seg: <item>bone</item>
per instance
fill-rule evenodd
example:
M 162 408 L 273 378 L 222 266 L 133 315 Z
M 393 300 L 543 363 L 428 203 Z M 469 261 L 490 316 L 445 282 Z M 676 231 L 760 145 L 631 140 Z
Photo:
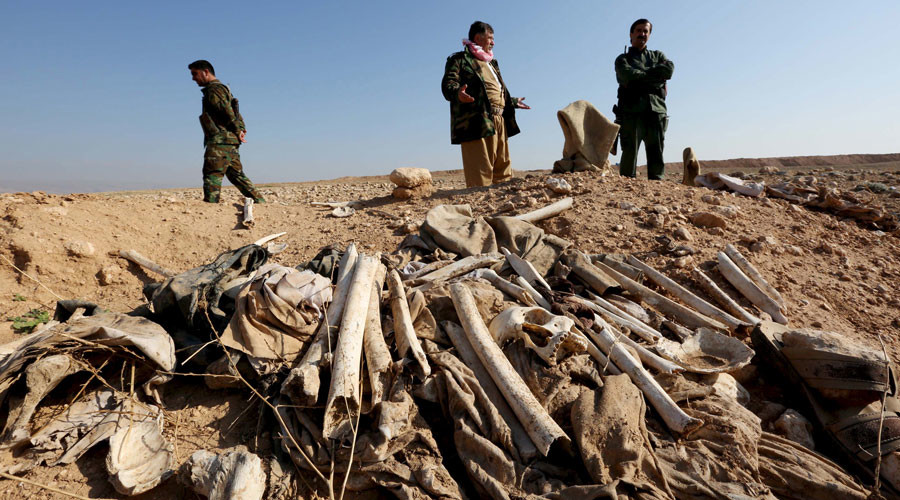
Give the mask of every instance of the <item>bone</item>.
M 387 278 L 391 299 L 391 307 L 394 321 L 395 339 L 399 356 L 403 359 L 411 350 L 412 356 L 418 365 L 417 374 L 423 380 L 429 376 L 431 371 L 423 349 L 414 329 L 410 313 L 406 294 L 401 280 L 396 270 L 391 270 Z
M 590 261 L 584 254 L 577 250 L 570 248 L 563 252 L 560 258 L 560 262 L 569 267 L 573 273 L 599 294 L 614 293 L 621 291 L 619 284 L 611 277 L 595 266 Z
M 252 228 L 254 225 L 253 209 L 254 199 L 245 196 L 243 210 L 242 225 L 247 228 Z
M 510 307 L 499 314 L 489 323 L 489 332 L 500 347 L 513 340 L 521 340 L 525 346 L 533 351 L 551 366 L 556 365 L 561 351 L 571 353 L 584 352 L 587 348 L 587 342 L 582 335 L 574 330 L 575 326 L 574 320 L 565 316 L 555 315 L 539 307 Z M 534 334 L 543 345 L 538 346 L 532 338 Z
M 364 352 L 371 391 L 371 404 L 368 408 L 373 408 L 382 401 L 390 379 L 392 360 L 389 349 L 384 339 L 381 323 L 380 305 L 381 301 L 381 293 L 385 278 L 386 270 L 384 265 L 379 264 L 376 272 L 369 303 L 364 334 Z
M 752 282 L 724 252 L 718 252 L 718 268 L 720 273 L 742 294 L 752 303 L 771 316 L 774 321 L 781 324 L 787 324 L 787 319 L 776 302 L 762 291 L 757 285 Z
M 576 300 L 597 312 L 603 313 L 620 326 L 625 327 L 634 333 L 652 344 L 656 342 L 663 337 L 661 333 L 625 312 L 617 308 L 612 304 L 600 297 L 594 294 L 590 294 L 591 301 L 586 300 L 576 296 Z
M 701 313 L 721 321 L 728 327 L 730 331 L 735 331 L 749 327 L 751 323 L 746 323 L 725 312 L 702 299 L 679 284 L 645 263 L 632 256 L 628 256 L 628 263 L 642 270 L 647 276 L 652 281 L 675 296 L 683 302 Z
M 692 275 L 700 287 L 726 310 L 746 322 L 754 325 L 759 323 L 760 319 L 749 313 L 728 295 L 710 278 L 698 268 L 694 267 L 692 271 Z
M 537 304 L 539 306 L 549 311 L 552 307 L 549 301 L 545 298 L 522 276 L 518 276 L 516 279 L 517 283 L 526 291 L 530 294 Z
M 400 274 L 404 281 L 409 281 L 430 273 L 447 266 L 453 263 L 453 260 L 440 260 L 438 261 L 432 262 L 423 266 L 419 269 L 406 275 Z
M 473 295 L 464 283 L 456 283 L 450 286 L 451 297 L 457 314 L 465 331 L 467 338 L 484 366 L 490 367 L 490 375 L 511 407 L 540 453 L 546 456 L 554 442 L 559 441 L 565 445 L 571 444 L 571 440 L 547 412 L 530 390 L 494 341 L 478 310 Z
M 178 476 L 179 481 L 190 488 L 195 492 L 212 500 L 257 500 L 262 499 L 266 488 L 266 475 L 262 468 L 262 462 L 256 454 L 248 452 L 242 445 L 217 454 L 204 450 L 195 451 L 181 467 Z
M 501 248 L 501 252 L 505 255 L 507 261 L 516 273 L 531 284 L 538 284 L 547 289 L 552 289 L 540 274 L 536 270 L 530 262 L 512 253 L 505 248 Z
M 106 466 L 110 481 L 118 493 L 130 496 L 136 495 L 150 490 L 172 474 L 171 468 L 174 463 L 173 445 L 167 442 L 163 434 L 163 413 L 159 408 L 151 405 L 147 406 L 127 400 L 123 402 L 122 411 L 118 413 L 115 433 L 109 438 L 109 450 L 106 460 Z
M 168 278 L 174 276 L 179 273 L 163 267 L 150 260 L 134 250 L 120 250 L 118 253 L 119 256 L 155 273 Z
M 628 278 L 602 263 L 597 263 L 598 267 L 618 281 L 624 289 L 633 295 L 640 297 L 642 300 L 662 313 L 671 315 L 685 325 L 692 328 L 705 327 L 721 330 L 727 330 L 727 327 L 718 321 L 696 312 L 669 299 Z
M 273 233 L 275 234 L 268 235 L 254 242 L 255 245 L 262 246 L 288 233 L 286 232 Z
M 651 318 L 645 309 L 637 303 L 634 302 L 620 295 L 610 294 L 604 298 L 618 309 L 634 318 L 639 320 L 643 323 L 647 324 L 651 322 Z
M 725 253 L 761 290 L 779 305 L 783 311 L 785 306 L 783 298 L 777 290 L 767 282 L 755 267 L 731 244 L 726 244 Z
M 529 306 L 533 306 L 537 305 L 535 298 L 527 291 L 523 288 L 516 285 L 501 277 L 491 269 L 480 269 L 475 271 L 475 276 L 487 280 L 499 290 L 516 299 L 520 302 Z
M 281 393 L 290 396 L 294 404 L 304 407 L 316 406 L 320 385 L 320 371 L 324 356 L 332 350 L 331 336 L 337 329 L 343 313 L 358 256 L 355 244 L 351 243 L 345 252 L 339 264 L 337 283 L 331 304 L 328 307 L 325 320 L 320 324 L 316 334 L 299 364 L 292 369 L 282 385 Z
M 638 269 L 633 267 L 618 259 L 614 258 L 606 254 L 590 254 L 589 257 L 592 263 L 596 265 L 599 261 L 603 263 L 619 272 L 621 274 L 639 283 L 643 282 L 643 273 Z
M 338 202 L 330 201 L 328 202 L 310 202 L 310 205 L 316 206 L 320 206 L 330 208 L 341 208 L 345 207 L 356 208 L 362 205 L 360 201 L 340 201 Z
M 704 425 L 704 421 L 689 416 L 675 403 L 656 381 L 624 347 L 610 331 L 609 325 L 604 322 L 599 316 L 595 315 L 595 321 L 598 326 L 596 340 L 602 350 L 606 351 L 611 360 L 628 376 L 643 393 L 650 404 L 654 407 L 670 430 L 686 437 Z
M 462 275 L 477 269 L 492 266 L 500 261 L 501 255 L 494 253 L 488 253 L 466 257 L 460 260 L 420 277 L 412 282 L 418 285 L 417 289 L 422 289 L 431 283 L 436 283 L 448 280 Z
M 531 223 L 555 216 L 572 207 L 574 200 L 570 197 L 566 197 L 552 204 L 528 213 L 518 215 L 514 217 L 519 220 Z
M 377 268 L 380 264 L 378 258 L 366 255 L 361 255 L 355 269 L 346 300 L 331 370 L 331 383 L 326 403 L 323 428 L 323 433 L 327 438 L 340 440 L 352 433 L 351 422 L 354 412 L 358 412 L 361 406 L 360 387 L 360 371 L 365 323 Z
M 462 327 L 455 323 L 446 320 L 441 325 L 450 338 L 463 362 L 471 369 L 488 398 L 494 405 L 510 429 L 512 439 L 522 459 L 530 461 L 537 456 L 537 450 L 534 444 L 493 380 L 466 337 L 466 334 Z

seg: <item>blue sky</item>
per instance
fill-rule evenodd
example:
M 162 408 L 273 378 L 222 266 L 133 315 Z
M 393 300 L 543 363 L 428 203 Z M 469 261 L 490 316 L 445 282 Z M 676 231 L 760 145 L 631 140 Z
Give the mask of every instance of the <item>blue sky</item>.
M 900 65 L 893 60 L 899 44 L 890 24 L 900 19 L 900 1 L 698 1 L 676 2 L 536 1 L 465 3 L 414 1 L 378 2 L 125 2 L 6 1 L 0 17 L 0 42 L 4 48 L 0 91 L 0 191 L 43 190 L 61 192 L 201 186 L 202 136 L 198 121 L 201 94 L 185 66 L 194 59 L 207 58 L 240 100 L 250 142 L 241 149 L 246 172 L 257 184 L 385 174 L 402 165 L 440 170 L 461 168 L 459 147 L 449 144 L 449 107 L 438 89 L 446 56 L 458 50 L 472 20 L 488 21 L 495 28 L 495 54 L 513 96 L 525 96 L 533 109 L 516 114 L 523 132 L 509 142 L 514 169 L 548 169 L 561 155 L 562 136 L 555 112 L 574 100 L 587 99 L 606 114 L 615 102 L 616 85 L 612 62 L 628 41 L 628 26 L 642 16 L 655 23 L 649 46 L 662 51 L 676 64 L 668 99 L 670 125 L 666 140 L 666 161 L 679 161 L 683 147 L 692 146 L 701 159 L 853 153 L 900 152 L 895 123 L 900 95 Z

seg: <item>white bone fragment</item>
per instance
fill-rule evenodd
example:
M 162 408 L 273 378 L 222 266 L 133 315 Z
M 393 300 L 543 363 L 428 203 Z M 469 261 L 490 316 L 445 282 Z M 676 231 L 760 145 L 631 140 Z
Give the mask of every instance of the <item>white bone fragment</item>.
M 596 338 L 601 349 L 606 351 L 611 360 L 628 376 L 643 393 L 650 404 L 659 414 L 669 429 L 685 437 L 704 425 L 704 421 L 689 416 L 678 406 L 658 383 L 623 346 L 611 332 L 609 326 L 599 316 L 595 315 L 595 321 L 599 327 L 595 330 L 598 334 Z
M 519 220 L 531 223 L 558 215 L 564 211 L 570 209 L 573 205 L 574 200 L 570 197 L 566 197 L 554 203 L 528 213 L 518 215 L 514 217 Z
M 661 295 L 638 283 L 628 278 L 602 263 L 595 264 L 602 270 L 618 281 L 625 290 L 634 295 L 639 296 L 642 300 L 662 313 L 671 315 L 685 325 L 692 328 L 705 327 L 727 331 L 727 327 L 718 321 L 696 312 Z
M 537 305 L 549 311 L 552 307 L 549 301 L 545 298 L 522 276 L 518 276 L 516 279 L 517 283 L 534 299 Z
M 364 352 L 371 391 L 371 403 L 370 408 L 375 406 L 382 401 L 390 379 L 390 369 L 392 362 L 390 351 L 384 339 L 381 323 L 380 305 L 381 301 L 381 293 L 385 278 L 386 272 L 385 266 L 380 264 L 376 272 L 369 304 L 364 335 Z
M 119 256 L 155 273 L 167 278 L 174 276 L 179 273 L 163 267 L 150 260 L 134 250 L 120 250 L 118 254 Z
M 492 253 L 469 256 L 418 278 L 415 282 L 418 284 L 436 283 L 448 280 L 467 273 L 479 268 L 489 267 L 499 262 L 501 257 L 499 254 Z M 417 288 L 421 289 L 422 285 Z
M 660 354 L 672 360 L 682 366 L 687 371 L 695 373 L 711 373 L 732 372 L 750 363 L 755 352 L 741 341 L 736 338 L 705 328 L 700 328 L 695 334 L 680 343 L 663 339 L 654 347 Z
M 785 306 L 783 298 L 779 292 L 765 280 L 759 271 L 731 244 L 726 244 L 725 253 L 758 287 L 777 303 L 782 310 Z
M 628 329 L 645 340 L 653 344 L 663 337 L 660 332 L 616 307 L 604 299 L 594 294 L 589 293 L 590 301 L 578 297 L 577 300 L 593 310 L 604 314 L 617 324 Z
M 472 293 L 464 283 L 456 283 L 450 286 L 451 297 L 458 316 L 466 333 L 468 340 L 485 367 L 489 367 L 489 373 L 539 451 L 546 456 L 554 442 L 559 441 L 568 445 L 572 441 L 552 418 L 530 390 L 493 339 L 478 310 Z
M 455 323 L 446 320 L 440 324 L 456 348 L 461 359 L 472 371 L 488 398 L 494 405 L 510 429 L 512 439 L 522 459 L 529 461 L 537 456 L 537 449 L 522 425 L 496 385 L 480 359 L 473 349 L 462 327 Z
M 275 233 L 266 236 L 254 242 L 255 245 L 262 246 L 288 233 L 286 232 L 278 232 L 280 233 Z
M 727 311 L 746 322 L 754 325 L 760 323 L 760 319 L 756 317 L 748 312 L 729 296 L 710 278 L 698 268 L 694 267 L 692 271 L 692 275 L 700 287 L 707 293 Z
M 505 256 L 508 262 L 515 272 L 531 284 L 538 284 L 549 290 L 551 288 L 549 285 L 528 260 L 522 258 L 512 253 L 505 248 L 501 248 L 501 251 Z
M 587 348 L 587 342 L 575 329 L 575 322 L 571 318 L 552 314 L 540 307 L 510 307 L 499 314 L 492 320 L 489 326 L 489 330 L 496 343 L 502 346 L 511 341 L 518 339 L 522 340 L 525 346 L 533 351 L 546 362 L 554 366 L 559 358 L 569 353 L 585 352 Z
M 702 299 L 679 284 L 645 263 L 632 256 L 628 256 L 628 263 L 642 270 L 647 276 L 652 281 L 675 296 L 683 302 L 701 313 L 721 321 L 728 327 L 730 331 L 735 331 L 742 328 L 746 328 L 751 325 L 744 322 L 725 312 Z
M 638 269 L 608 255 L 604 254 L 589 254 L 590 261 L 596 265 L 599 261 L 640 284 L 643 280 L 643 273 Z
M 247 228 L 252 228 L 255 223 L 253 213 L 253 209 L 254 199 L 245 196 L 243 210 L 242 225 Z
M 336 202 L 330 201 L 328 202 L 310 202 L 310 205 L 317 206 L 321 206 L 331 208 L 336 208 L 347 207 L 356 208 L 361 205 L 361 201 L 346 201 Z
M 266 487 L 266 475 L 262 468 L 262 462 L 256 454 L 248 452 L 242 445 L 217 454 L 204 450 L 196 450 L 181 467 L 178 476 L 179 482 L 190 488 L 195 492 L 212 500 L 262 500 Z
M 377 257 L 360 254 L 349 289 L 343 313 L 331 370 L 331 384 L 326 402 L 323 429 L 323 434 L 330 439 L 342 439 L 352 432 L 351 423 L 354 413 L 359 411 L 361 406 L 360 370 L 363 345 L 364 330 L 376 271 L 380 263 Z
M 491 269 L 480 269 L 475 271 L 476 277 L 485 279 L 501 291 L 514 298 L 520 302 L 529 306 L 533 306 L 538 305 L 536 301 L 528 291 L 523 288 L 516 285 L 503 278 Z
M 281 393 L 290 396 L 295 405 L 307 407 L 314 406 L 318 399 L 320 384 L 320 365 L 325 354 L 332 351 L 332 334 L 337 332 L 358 258 L 358 254 L 355 244 L 351 243 L 345 252 L 339 264 L 337 283 L 331 304 L 327 308 L 325 320 L 320 325 L 314 338 L 300 362 L 291 371 L 282 385 Z
M 634 302 L 620 295 L 610 294 L 604 298 L 618 309 L 632 317 L 646 324 L 651 322 L 651 318 L 645 309 L 637 303 Z
M 570 248 L 565 251 L 560 257 L 560 261 L 571 269 L 574 274 L 592 288 L 598 294 L 603 295 L 611 291 L 620 291 L 620 286 L 616 281 L 591 263 L 590 259 L 580 252 Z
M 163 413 L 158 407 L 136 403 L 126 399 L 122 405 L 122 411 L 116 413 L 116 430 L 109 440 L 109 452 L 106 459 L 106 466 L 110 481 L 119 493 L 131 496 L 145 492 L 153 488 L 172 474 L 171 468 L 174 463 L 173 445 L 167 441 L 163 435 Z
M 769 314 L 775 322 L 782 324 L 787 324 L 787 320 L 778 304 L 747 277 L 729 257 L 723 252 L 718 252 L 718 267 L 719 271 L 736 289 L 761 310 Z
M 417 375 L 424 379 L 430 375 L 431 371 L 423 349 L 414 329 L 410 313 L 407 297 L 401 280 L 396 270 L 391 270 L 388 274 L 387 280 L 391 298 L 391 306 L 394 322 L 395 340 L 400 358 L 405 357 L 411 350 L 412 356 L 418 365 Z

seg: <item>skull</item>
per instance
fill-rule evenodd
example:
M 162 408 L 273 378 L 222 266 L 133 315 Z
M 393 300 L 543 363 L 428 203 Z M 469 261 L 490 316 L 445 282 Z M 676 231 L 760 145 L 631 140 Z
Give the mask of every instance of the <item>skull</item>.
M 558 359 L 568 353 L 586 352 L 587 346 L 587 339 L 575 329 L 575 321 L 565 316 L 554 315 L 539 307 L 511 307 L 496 316 L 491 322 L 489 329 L 495 341 L 501 346 L 516 339 L 522 339 L 526 347 L 532 349 L 545 361 L 551 365 L 555 365 Z

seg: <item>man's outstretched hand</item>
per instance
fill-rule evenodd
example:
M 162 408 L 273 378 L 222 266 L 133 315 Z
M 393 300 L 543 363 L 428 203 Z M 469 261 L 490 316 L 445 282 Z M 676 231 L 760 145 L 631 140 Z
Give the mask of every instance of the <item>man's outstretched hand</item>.
M 517 99 L 517 103 L 516 107 L 520 109 L 531 109 L 531 107 L 523 102 L 525 98 L 526 97 L 522 97 Z
M 247 142 L 246 138 L 246 131 L 242 131 L 244 130 L 240 131 L 239 138 L 240 142 L 245 143 Z
M 458 100 L 463 103 L 469 103 L 474 102 L 474 98 L 465 92 L 466 88 L 467 88 L 467 84 L 465 84 L 459 88 L 458 93 Z

